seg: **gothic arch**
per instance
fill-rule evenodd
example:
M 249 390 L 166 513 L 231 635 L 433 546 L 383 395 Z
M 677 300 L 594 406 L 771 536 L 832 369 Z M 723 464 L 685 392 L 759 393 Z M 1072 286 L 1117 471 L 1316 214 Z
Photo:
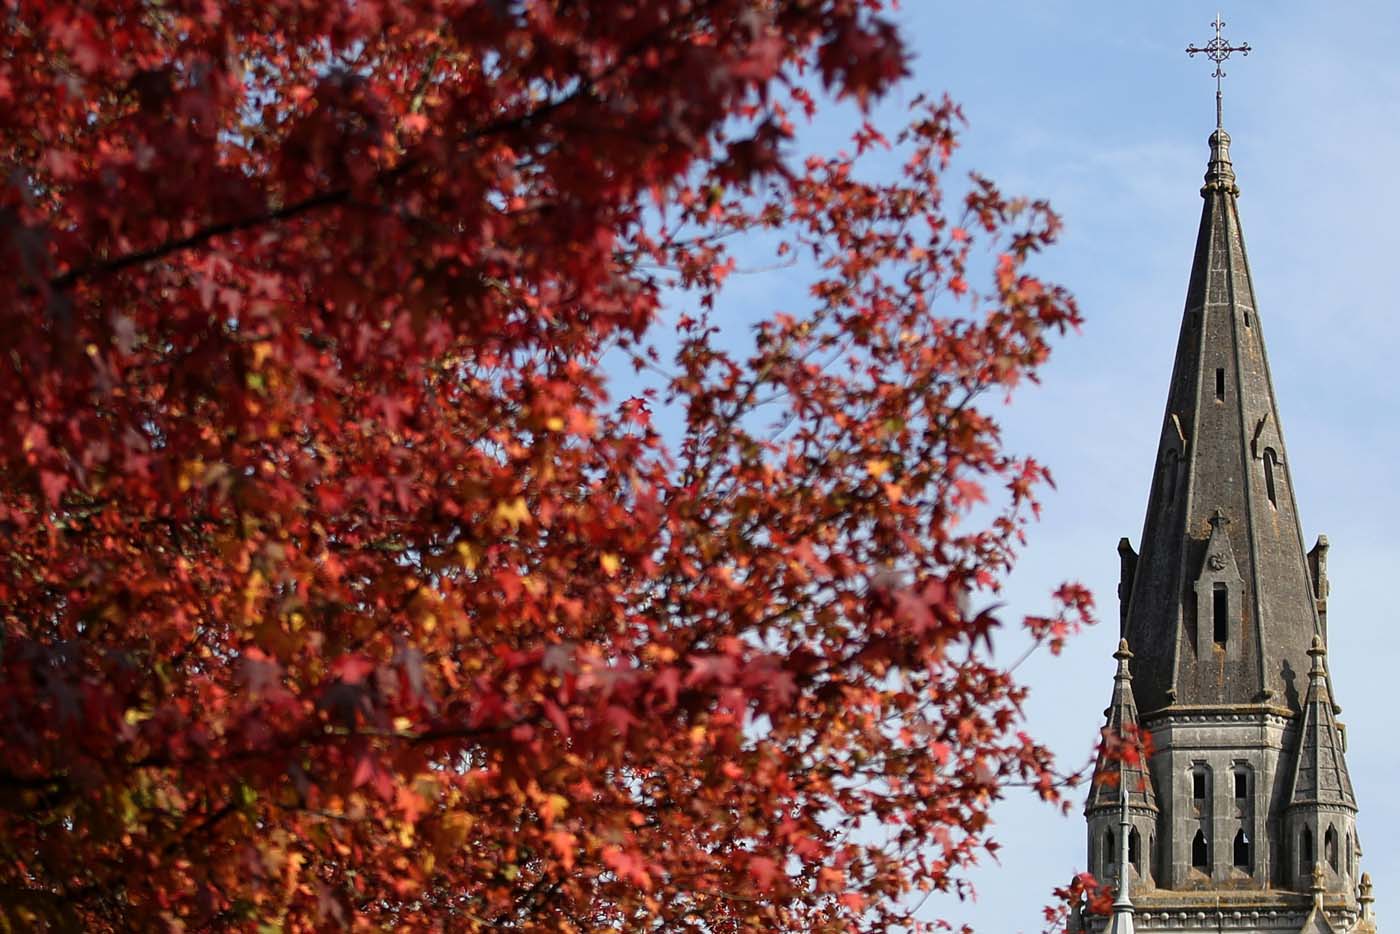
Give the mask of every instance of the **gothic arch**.
M 1235 836 L 1233 843 L 1232 863 L 1234 867 L 1248 871 L 1252 865 L 1252 845 L 1248 835 L 1242 826 Z

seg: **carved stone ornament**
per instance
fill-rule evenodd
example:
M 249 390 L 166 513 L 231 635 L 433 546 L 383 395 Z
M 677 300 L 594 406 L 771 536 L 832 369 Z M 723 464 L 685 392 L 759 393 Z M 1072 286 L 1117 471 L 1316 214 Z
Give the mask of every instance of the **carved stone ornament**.
M 1224 556 L 1219 553 L 1212 553 L 1208 558 L 1207 562 L 1210 569 L 1214 571 L 1222 571 L 1226 566 L 1226 561 Z

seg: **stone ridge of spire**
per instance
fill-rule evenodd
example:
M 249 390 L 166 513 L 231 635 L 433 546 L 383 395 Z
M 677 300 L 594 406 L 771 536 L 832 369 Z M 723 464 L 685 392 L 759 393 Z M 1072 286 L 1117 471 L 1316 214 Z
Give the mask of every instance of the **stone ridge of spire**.
M 1341 807 L 1356 811 L 1357 805 L 1353 788 L 1345 762 L 1345 751 L 1341 728 L 1335 718 L 1335 708 L 1330 694 L 1326 664 L 1326 650 L 1320 637 L 1315 636 L 1308 654 L 1312 659 L 1307 697 L 1304 705 L 1298 752 L 1289 788 L 1287 807 L 1317 805 Z

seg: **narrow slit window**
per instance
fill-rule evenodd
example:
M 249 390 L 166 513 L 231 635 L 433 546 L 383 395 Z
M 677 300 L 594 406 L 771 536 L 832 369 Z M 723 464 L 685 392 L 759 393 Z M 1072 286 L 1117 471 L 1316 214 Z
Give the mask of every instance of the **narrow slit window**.
M 1226 644 L 1228 637 L 1228 592 L 1225 584 L 1216 583 L 1213 590 L 1213 636 L 1214 642 L 1222 646 Z
M 1206 777 L 1204 771 L 1198 771 L 1193 772 L 1192 781 L 1192 795 L 1195 800 L 1200 801 L 1205 799 L 1206 795 Z
M 1310 828 L 1304 827 L 1300 839 L 1299 853 L 1300 859 L 1299 873 L 1301 878 L 1306 878 L 1311 871 L 1314 862 L 1313 853 L 1313 838 Z
M 1338 838 L 1335 828 L 1329 827 L 1325 836 L 1325 853 L 1327 862 L 1334 872 L 1339 871 Z
M 1129 845 L 1128 850 L 1128 861 L 1139 873 L 1141 872 L 1140 855 L 1140 837 L 1137 828 L 1131 828 L 1128 840 Z
M 1267 448 L 1264 453 L 1263 461 L 1267 496 L 1272 506 L 1277 507 L 1276 473 L 1277 467 L 1277 453 L 1271 448 Z
M 1243 316 L 1245 328 L 1251 328 L 1251 317 L 1250 313 L 1246 311 Z
M 1110 830 L 1104 832 L 1102 861 L 1103 869 L 1103 878 L 1107 880 L 1113 873 L 1113 868 L 1116 864 L 1117 857 L 1114 846 L 1115 841 L 1113 832 Z
M 1248 776 L 1245 770 L 1241 769 L 1234 772 L 1234 797 L 1237 799 L 1246 799 L 1248 796 Z
M 1251 861 L 1251 847 L 1249 837 L 1242 827 L 1235 836 L 1233 847 L 1233 865 L 1238 868 L 1248 869 Z
M 1209 847 L 1203 831 L 1198 829 L 1192 843 L 1192 867 L 1204 870 L 1209 868 Z
M 1217 368 L 1215 372 L 1215 385 L 1216 397 L 1218 401 L 1223 401 L 1225 396 L 1225 372 L 1223 368 Z

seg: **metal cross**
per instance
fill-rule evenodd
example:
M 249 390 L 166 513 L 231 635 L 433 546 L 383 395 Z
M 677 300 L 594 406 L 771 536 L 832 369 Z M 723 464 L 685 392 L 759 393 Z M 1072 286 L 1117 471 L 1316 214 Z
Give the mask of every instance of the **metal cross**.
M 1217 83 L 1216 101 L 1217 105 L 1217 129 L 1223 128 L 1223 112 L 1221 80 L 1226 74 L 1221 65 L 1235 51 L 1247 56 L 1252 48 L 1246 43 L 1239 46 L 1233 46 L 1221 36 L 1221 29 L 1226 25 L 1218 13 L 1213 24 L 1216 36 L 1202 48 L 1191 44 L 1185 50 L 1192 57 L 1203 52 L 1215 65 L 1213 76 Z

